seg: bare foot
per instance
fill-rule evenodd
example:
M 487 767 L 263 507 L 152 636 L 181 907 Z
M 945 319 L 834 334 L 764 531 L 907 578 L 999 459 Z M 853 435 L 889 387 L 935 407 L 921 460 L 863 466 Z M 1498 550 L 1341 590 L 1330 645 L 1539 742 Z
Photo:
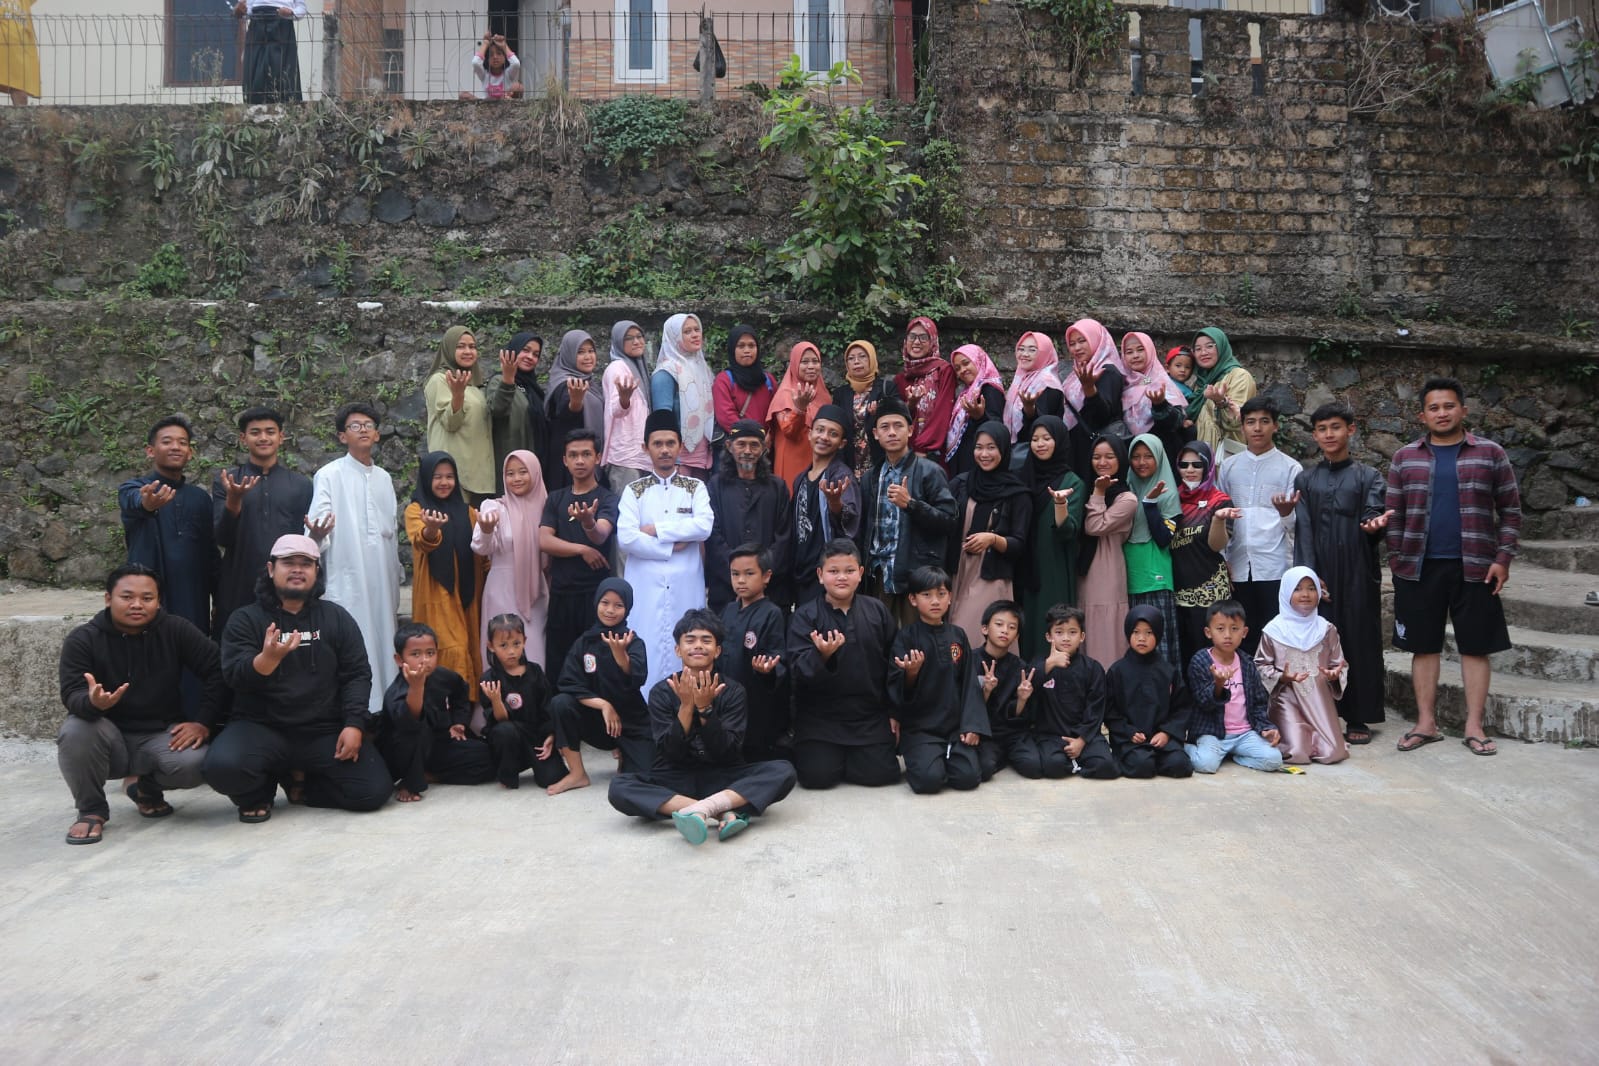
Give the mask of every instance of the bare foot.
M 589 777 L 585 774 L 569 774 L 561 780 L 547 787 L 547 794 L 553 796 L 568 791 L 587 787 L 590 783 Z
M 399 788 L 396 793 L 396 801 L 403 803 L 409 803 L 421 801 L 425 798 L 425 794 L 411 791 L 404 788 Z

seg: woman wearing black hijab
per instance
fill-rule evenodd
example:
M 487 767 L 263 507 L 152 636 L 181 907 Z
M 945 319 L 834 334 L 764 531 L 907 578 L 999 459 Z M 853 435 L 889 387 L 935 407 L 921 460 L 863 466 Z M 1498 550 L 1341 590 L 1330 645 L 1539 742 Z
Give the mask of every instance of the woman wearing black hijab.
M 716 376 L 713 386 L 713 403 L 718 439 L 726 435 L 733 423 L 746 418 L 765 425 L 771 401 L 776 392 L 776 383 L 763 367 L 758 339 L 754 328 L 744 323 L 733 326 L 728 337 L 728 367 Z
M 559 671 L 556 696 L 549 707 L 555 723 L 557 747 L 568 768 L 568 777 L 548 788 L 551 795 L 590 784 L 580 752 L 583 741 L 603 750 L 621 750 L 620 772 L 645 773 L 654 762 L 655 747 L 650 731 L 648 713 L 641 687 L 649 672 L 645 644 L 627 625 L 635 597 L 630 583 L 615 577 L 603 579 L 594 592 L 595 622 L 573 645 Z
M 505 459 L 512 451 L 524 450 L 543 457 L 549 445 L 549 430 L 545 407 L 545 394 L 537 379 L 537 369 L 544 347 L 544 340 L 532 331 L 516 333 L 499 353 L 500 369 L 484 387 L 490 414 L 496 473 L 496 495 L 504 495 L 503 470 Z
M 481 668 L 479 610 L 488 561 L 474 554 L 470 545 L 478 513 L 467 504 L 457 480 L 455 461 L 448 452 L 434 451 L 420 457 L 416 486 L 404 516 L 406 532 L 413 549 L 412 618 L 434 629 L 438 645 L 438 664 L 457 672 L 475 695 Z
M 1105 435 L 1096 438 L 1090 452 L 1090 462 L 1095 478 L 1087 504 L 1084 526 L 1084 546 L 1079 560 L 1080 604 L 1087 618 L 1087 654 L 1106 669 L 1120 657 L 1125 642 L 1123 627 L 1129 604 L 1126 560 L 1122 549 L 1132 531 L 1139 502 L 1127 483 L 1129 465 L 1127 444 L 1117 436 Z
M 951 577 L 951 621 L 965 631 L 973 648 L 983 644 L 982 615 L 993 600 L 1014 600 L 1016 569 L 1026 550 L 1032 524 L 1032 499 L 1028 488 L 1010 468 L 1010 431 L 998 420 L 983 423 L 976 429 L 973 453 L 974 469 L 955 478 L 949 486 L 956 502 L 962 535 L 951 539 L 947 564 Z
M 1021 638 L 1022 656 L 1027 662 L 1043 656 L 1046 644 L 1041 624 L 1048 608 L 1056 604 L 1077 605 L 1078 557 L 1088 495 L 1087 486 L 1074 470 L 1071 431 L 1062 418 L 1052 415 L 1041 415 L 1032 422 L 1029 453 L 1021 477 L 1032 492 L 1034 520 L 1022 603 L 1024 614 Z

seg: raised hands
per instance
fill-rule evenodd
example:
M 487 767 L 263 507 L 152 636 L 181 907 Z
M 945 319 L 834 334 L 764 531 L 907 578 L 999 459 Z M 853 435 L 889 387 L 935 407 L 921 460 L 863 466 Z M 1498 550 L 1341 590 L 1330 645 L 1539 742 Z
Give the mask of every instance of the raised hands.
M 1145 394 L 1153 406 L 1165 406 L 1168 402 L 1164 387 L 1149 387 L 1145 390 Z
M 1050 489 L 1049 491 L 1054 503 L 1058 507 L 1067 507 L 1075 489 L 1069 487 L 1064 489 Z
M 960 399 L 961 408 L 966 412 L 969 419 L 976 419 L 984 414 L 986 406 L 979 391 L 979 394 L 969 399 L 963 395 Z M 1023 404 L 1027 405 L 1027 397 L 1023 394 Z
M 893 659 L 894 664 L 904 671 L 907 683 L 914 685 L 925 662 L 925 655 L 921 650 L 912 648 L 904 657 L 897 657 Z
M 1114 483 L 1115 479 L 1112 475 L 1106 474 L 1100 474 L 1095 480 L 1093 494 L 1096 496 L 1105 496 L 1110 486 Z
M 440 530 L 449 520 L 449 516 L 443 512 L 423 508 L 420 513 L 424 526 L 423 534 L 430 538 L 440 535 Z
M 1224 508 L 1219 508 L 1212 512 L 1212 520 L 1235 521 L 1242 516 L 1242 512 L 1240 508 L 1234 507 L 1228 507 Z
M 297 649 L 301 642 L 301 632 L 296 629 L 286 635 L 282 633 L 275 624 L 269 624 L 264 636 L 261 654 L 274 668 L 290 653 Z
M 1390 509 L 1373 518 L 1360 523 L 1361 530 L 1369 534 L 1375 534 L 1386 529 L 1391 518 L 1395 514 L 1394 510 Z
M 1091 358 L 1079 361 L 1074 361 L 1074 370 L 1085 396 L 1092 396 L 1097 394 L 1097 382 L 1102 377 L 1105 368 L 1103 364 L 1096 366 Z
M 456 405 L 464 398 L 465 391 L 471 380 L 471 371 L 454 369 L 446 371 L 444 376 Z
M 848 478 L 843 478 L 830 482 L 824 478 L 819 481 L 819 488 L 825 498 L 829 511 L 834 514 L 841 513 L 843 505 L 843 496 L 848 484 Z
M 1035 690 L 1033 684 L 1036 668 L 1029 668 L 1021 676 L 1018 687 L 1017 696 L 1017 703 L 1012 716 L 1019 715 Z
M 497 509 L 480 511 L 478 518 L 478 526 L 485 535 L 492 535 L 500 520 L 500 513 Z
M 596 516 L 601 502 L 597 497 L 587 504 L 579 503 L 569 504 L 567 511 L 569 519 L 580 524 L 584 530 L 591 530 L 595 524 Z
M 1018 393 L 1018 398 L 1022 406 L 1025 416 L 1030 417 L 1035 413 L 1038 398 L 1043 394 L 1043 387 L 1032 391 L 1022 390 Z
M 617 635 L 609 632 L 601 633 L 601 639 L 609 648 L 616 663 L 626 672 L 630 667 L 630 661 L 628 655 L 628 650 L 634 640 L 634 634 L 632 630 L 628 630 L 625 634 Z
M 1343 670 L 1345 663 L 1340 660 L 1335 660 L 1327 666 L 1320 668 L 1319 672 L 1321 677 L 1329 683 L 1333 683 L 1337 682 Z
M 1284 671 L 1283 676 L 1286 680 L 1296 684 L 1307 681 L 1310 677 L 1309 671 Z
M 802 412 L 807 411 L 817 395 L 814 383 L 807 382 L 800 385 L 795 392 L 795 399 L 796 407 Z
M 225 469 L 220 472 L 220 480 L 226 492 L 225 506 L 228 511 L 236 514 L 240 510 L 244 496 L 260 481 L 259 475 L 245 475 L 235 480 L 229 471 Z
M 1070 653 L 1063 649 L 1052 648 L 1045 660 L 1045 671 L 1069 667 L 1072 660 Z
M 1213 681 L 1213 686 L 1217 693 L 1222 693 L 1226 691 L 1228 681 L 1233 677 L 1236 668 L 1226 668 L 1213 661 L 1210 670 Z
M 582 411 L 584 402 L 590 383 L 587 379 L 577 378 L 567 378 L 566 383 L 568 390 L 568 409 L 573 412 Z
M 1298 490 L 1285 494 L 1274 494 L 1271 498 L 1272 504 L 1280 516 L 1285 518 L 1291 515 L 1302 498 L 1301 494 Z
M 1221 406 L 1230 406 L 1231 402 L 1229 395 L 1225 387 L 1219 383 L 1214 383 L 1203 389 L 1205 398 Z
M 758 673 L 765 675 L 772 673 L 778 665 L 781 659 L 781 655 L 756 655 L 751 658 L 751 667 Z
M 401 674 L 410 688 L 418 688 L 424 686 L 430 671 L 426 666 L 419 664 L 401 663 Z
M 158 480 L 142 485 L 139 491 L 141 507 L 148 512 L 153 513 L 172 502 L 176 495 L 175 487 Z
M 995 673 L 996 663 L 993 659 L 983 663 L 980 681 L 981 689 L 985 699 L 989 696 L 998 683 L 998 679 Z
M 496 681 L 484 681 L 479 684 L 482 695 L 488 698 L 495 718 L 503 721 L 507 712 L 503 703 L 501 682 Z
M 509 349 L 502 349 L 499 353 L 499 359 L 502 384 L 510 386 L 514 385 L 517 371 L 518 353 L 514 352 Z
M 304 516 L 304 524 L 313 540 L 320 542 L 333 530 L 335 522 L 334 514 L 330 510 L 327 514 L 315 520 L 309 515 Z
M 911 497 L 908 488 L 904 482 L 897 482 L 888 486 L 887 495 L 890 502 L 901 509 L 909 508 Z
M 692 671 L 686 669 L 667 677 L 667 682 L 683 708 L 691 708 L 699 715 L 710 709 L 716 697 L 725 691 L 726 685 L 720 681 L 719 675 L 709 671 Z
M 826 635 L 814 630 L 809 635 L 813 645 L 825 662 L 845 644 L 845 637 L 843 633 L 837 630 L 831 630 Z
M 624 410 L 629 408 L 633 394 L 639 386 L 637 379 L 630 374 L 617 378 L 617 395 L 620 406 Z
M 113 691 L 108 692 L 96 679 L 92 673 L 84 673 L 84 678 L 88 686 L 88 697 L 92 706 L 97 710 L 103 712 L 115 706 L 126 693 L 130 685 L 127 681 Z
M 1151 489 L 1144 499 L 1147 501 L 1156 501 L 1166 492 L 1166 482 L 1160 479 Z

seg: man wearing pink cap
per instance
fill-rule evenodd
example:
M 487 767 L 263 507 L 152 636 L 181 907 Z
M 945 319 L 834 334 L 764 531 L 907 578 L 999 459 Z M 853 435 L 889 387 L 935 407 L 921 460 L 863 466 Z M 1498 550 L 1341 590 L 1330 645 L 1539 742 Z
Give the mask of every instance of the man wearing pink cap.
M 371 722 L 368 710 L 372 676 L 361 630 L 348 611 L 324 598 L 319 545 L 308 536 L 288 533 L 274 542 L 265 574 L 257 584 L 257 602 L 237 609 L 227 622 L 221 642 L 222 670 L 234 693 L 233 719 L 211 746 L 203 767 L 206 782 L 237 804 L 241 822 L 262 823 L 271 817 L 275 792 L 281 781 L 291 802 L 353 810 L 374 810 L 388 799 L 392 779 L 374 745 L 364 743 Z

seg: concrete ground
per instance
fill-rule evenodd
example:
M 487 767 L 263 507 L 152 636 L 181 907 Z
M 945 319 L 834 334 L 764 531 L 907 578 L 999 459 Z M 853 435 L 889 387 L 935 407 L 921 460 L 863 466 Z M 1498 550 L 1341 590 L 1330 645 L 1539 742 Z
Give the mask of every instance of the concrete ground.
M 242 826 L 225 800 L 209 791 L 170 794 L 176 816 L 147 822 L 118 794 L 103 844 L 72 848 L 60 842 L 72 815 L 48 742 L 0 742 L 6 813 L 0 832 L 0 1062 L 8 1063 L 764 1063 L 1574 1063 L 1599 1061 L 1599 837 L 1599 752 L 1501 741 L 1497 758 L 1472 757 L 1455 739 L 1405 755 L 1393 750 L 1403 723 L 1393 722 L 1346 763 L 1293 776 L 1236 769 L 1186 782 L 1025 782 L 1007 772 L 975 793 L 915 798 L 904 787 L 795 794 L 733 842 L 691 848 L 669 827 L 628 821 L 605 804 L 610 758 L 590 758 L 598 787 L 552 799 L 535 789 L 436 787 L 424 803 L 358 815 L 281 806 L 267 825 Z

